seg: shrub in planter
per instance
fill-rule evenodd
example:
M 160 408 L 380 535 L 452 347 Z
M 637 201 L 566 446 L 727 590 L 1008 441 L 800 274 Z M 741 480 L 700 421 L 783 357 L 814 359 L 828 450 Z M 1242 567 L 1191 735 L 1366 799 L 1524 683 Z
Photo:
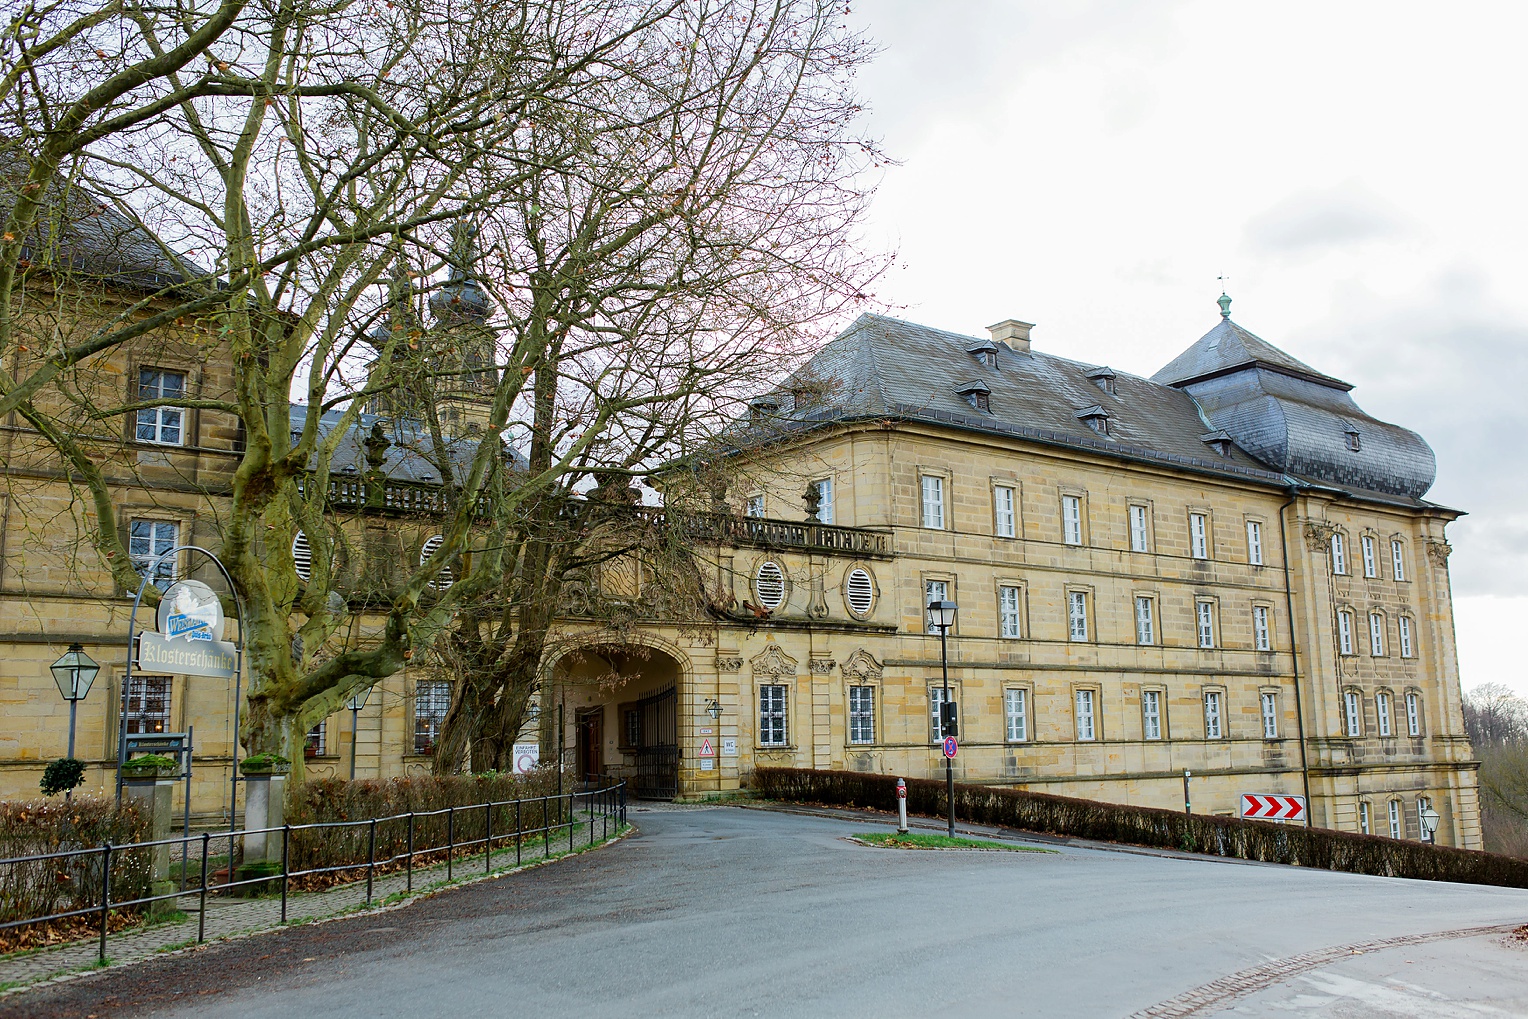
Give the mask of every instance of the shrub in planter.
M 46 767 L 40 783 L 41 792 L 46 796 L 51 796 L 61 792 L 69 792 L 83 783 L 85 768 L 83 761 L 72 758 L 60 758 L 49 763 Z

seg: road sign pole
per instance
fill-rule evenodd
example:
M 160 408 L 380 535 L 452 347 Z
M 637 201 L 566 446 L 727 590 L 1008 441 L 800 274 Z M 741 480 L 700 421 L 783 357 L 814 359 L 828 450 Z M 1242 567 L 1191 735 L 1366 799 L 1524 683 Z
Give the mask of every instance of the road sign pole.
M 900 777 L 897 781 L 897 795 L 899 818 L 898 834 L 904 834 L 908 833 L 907 810 L 907 792 L 905 780 Z
M 1188 769 L 1184 769 L 1183 774 L 1184 804 L 1184 811 L 1186 815 L 1191 814 L 1190 785 L 1191 771 Z
M 948 708 L 951 703 L 948 672 L 947 635 L 948 626 L 940 626 L 943 681 L 943 703 L 941 707 L 941 722 L 946 715 L 953 718 L 953 712 Z M 953 757 L 946 753 L 947 802 L 948 808 L 948 837 L 955 838 L 955 798 L 953 774 Z M 941 724 L 941 735 L 947 737 L 955 735 L 947 731 L 947 725 Z

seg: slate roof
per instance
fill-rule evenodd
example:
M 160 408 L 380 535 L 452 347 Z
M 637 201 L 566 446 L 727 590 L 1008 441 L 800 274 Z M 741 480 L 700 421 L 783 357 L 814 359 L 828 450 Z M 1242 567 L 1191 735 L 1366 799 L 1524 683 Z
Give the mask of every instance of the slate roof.
M 822 350 L 771 399 L 780 406 L 779 417 L 761 427 L 793 429 L 828 420 L 891 418 L 927 421 L 1052 444 L 1084 448 L 1123 458 L 1168 463 L 1196 470 L 1254 478 L 1276 484 L 1282 479 L 1236 447 L 1224 458 L 1200 438 L 1208 428 L 1192 398 L 1182 391 L 1116 370 L 1113 394 L 1087 377 L 1097 366 L 1034 350 L 1020 352 L 998 343 L 996 369 L 984 368 L 969 351 L 986 345 L 979 339 L 883 316 L 865 314 Z M 990 389 L 990 414 L 979 411 L 958 393 L 976 378 Z M 1076 416 L 1097 406 L 1108 412 L 1110 436 L 1101 436 Z M 803 395 L 799 407 L 792 391 Z
M 441 479 L 437 467 L 425 454 L 432 441 L 428 431 L 416 422 L 389 419 L 375 414 L 361 413 L 356 423 L 337 445 L 331 463 L 331 474 L 337 477 L 358 476 L 368 470 L 364 443 L 374 425 L 380 422 L 390 443 L 385 452 L 382 470 L 387 478 L 397 481 L 439 485 Z M 481 440 L 479 436 L 471 435 L 448 441 L 451 463 L 460 476 L 465 476 Z M 290 427 L 295 437 L 305 427 L 308 410 L 306 405 L 292 404 L 290 408 Z M 318 426 L 320 437 L 327 436 L 338 424 L 343 412 L 337 409 L 323 413 Z M 506 454 L 516 468 L 526 466 L 525 456 L 506 444 Z
M 1354 388 L 1349 384 L 1319 372 L 1235 323 L 1226 315 L 1218 324 L 1167 365 L 1152 376 L 1152 381 L 1167 385 L 1182 385 L 1256 364 L 1278 372 L 1319 381 L 1348 390 Z

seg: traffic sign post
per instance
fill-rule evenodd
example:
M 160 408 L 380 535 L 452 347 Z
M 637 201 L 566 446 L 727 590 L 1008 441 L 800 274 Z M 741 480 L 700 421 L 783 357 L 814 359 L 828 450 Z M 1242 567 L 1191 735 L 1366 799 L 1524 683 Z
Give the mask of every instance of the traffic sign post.
M 1245 819 L 1251 819 L 1302 822 L 1306 820 L 1306 803 L 1303 796 L 1284 794 L 1244 794 L 1240 798 L 1240 816 Z
M 957 738 L 953 736 L 947 736 L 943 742 L 943 754 L 947 759 L 952 759 L 957 756 L 958 748 Z

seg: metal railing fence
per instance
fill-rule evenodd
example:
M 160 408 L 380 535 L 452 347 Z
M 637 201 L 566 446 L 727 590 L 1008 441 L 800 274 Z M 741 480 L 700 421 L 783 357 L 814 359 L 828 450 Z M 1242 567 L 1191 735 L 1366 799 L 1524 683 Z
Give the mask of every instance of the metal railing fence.
M 566 845 L 569 852 L 577 848 L 578 830 L 587 824 L 587 846 L 606 839 L 627 821 L 626 782 L 599 789 L 476 804 L 362 819 L 176 836 L 172 838 L 0 859 L 0 915 L 20 899 L 17 882 L 48 880 L 76 882 L 75 908 L 0 922 L 0 931 L 94 914 L 98 916 L 99 959 L 104 962 L 112 913 L 195 898 L 198 915 L 197 943 L 205 940 L 208 897 L 242 891 L 280 893 L 280 922 L 286 923 L 291 881 L 305 877 L 348 872 L 364 872 L 366 905 L 372 903 L 377 873 L 393 873 L 400 862 L 406 875 L 405 891 L 412 893 L 415 861 L 435 862 L 443 855 L 447 882 L 454 880 L 459 861 L 483 855 L 483 873 L 492 874 L 494 852 L 513 847 L 516 867 L 522 863 L 526 844 L 540 842 L 543 858 Z M 263 835 L 270 841 L 279 837 L 279 869 L 240 878 L 236 863 L 244 837 Z M 168 880 L 168 870 L 155 856 L 168 856 L 179 846 L 180 873 L 174 891 L 153 893 L 154 882 Z M 228 863 L 209 876 L 209 867 L 225 844 Z

